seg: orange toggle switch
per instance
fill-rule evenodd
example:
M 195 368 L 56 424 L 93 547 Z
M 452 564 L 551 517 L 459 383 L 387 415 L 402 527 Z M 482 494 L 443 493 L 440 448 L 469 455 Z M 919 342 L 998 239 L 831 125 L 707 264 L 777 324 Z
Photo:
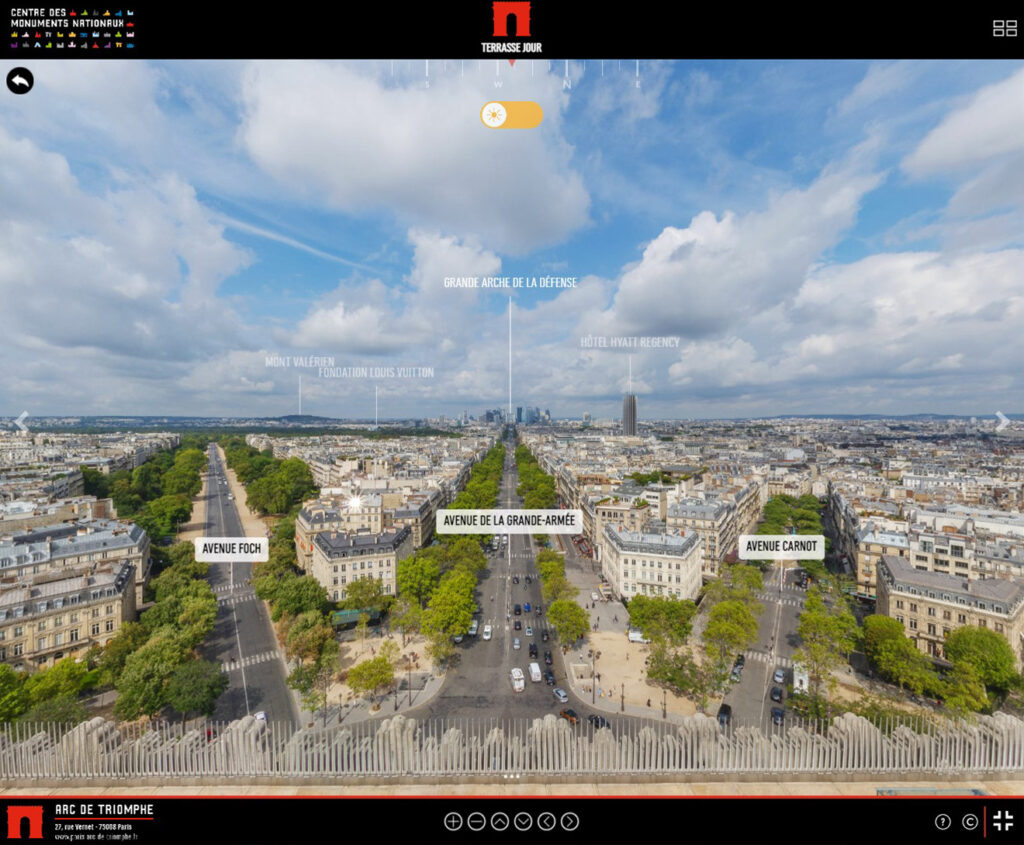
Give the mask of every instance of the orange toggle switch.
M 496 129 L 529 129 L 539 126 L 543 118 L 543 111 L 539 104 L 531 101 L 493 101 L 484 105 L 480 114 L 483 124 L 489 128 Z

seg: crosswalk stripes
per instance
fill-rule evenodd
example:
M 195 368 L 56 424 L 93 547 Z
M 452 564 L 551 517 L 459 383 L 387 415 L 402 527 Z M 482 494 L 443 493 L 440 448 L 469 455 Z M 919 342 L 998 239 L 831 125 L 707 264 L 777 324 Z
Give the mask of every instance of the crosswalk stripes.
M 771 664 L 778 667 L 786 668 L 790 668 L 794 665 L 792 658 L 777 656 L 773 656 L 764 652 L 756 650 L 748 650 L 744 652 L 746 659 Z
M 781 599 L 777 593 L 758 593 L 757 597 L 760 601 L 775 604 L 782 604 L 787 606 L 803 608 L 805 600 L 803 597 L 795 596 L 783 596 Z
M 225 606 L 235 606 L 242 603 L 256 600 L 257 597 L 253 591 L 246 591 L 248 592 L 234 594 L 226 597 L 218 598 L 218 604 Z
M 273 650 L 264 652 L 257 654 L 244 657 L 240 660 L 228 661 L 222 662 L 222 671 L 228 672 L 277 659 L 284 659 L 280 650 Z

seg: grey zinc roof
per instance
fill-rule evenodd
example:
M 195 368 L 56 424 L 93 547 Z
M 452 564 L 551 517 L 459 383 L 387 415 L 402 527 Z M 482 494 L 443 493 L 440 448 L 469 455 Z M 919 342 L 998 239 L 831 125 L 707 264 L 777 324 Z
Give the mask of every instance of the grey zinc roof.
M 880 563 L 887 568 L 896 582 L 932 590 L 939 590 L 953 594 L 1002 602 L 1008 605 L 1014 605 L 1024 594 L 1024 586 L 1013 580 L 998 578 L 992 578 L 969 580 L 962 576 L 921 570 L 917 569 L 905 559 L 897 556 L 883 555 Z

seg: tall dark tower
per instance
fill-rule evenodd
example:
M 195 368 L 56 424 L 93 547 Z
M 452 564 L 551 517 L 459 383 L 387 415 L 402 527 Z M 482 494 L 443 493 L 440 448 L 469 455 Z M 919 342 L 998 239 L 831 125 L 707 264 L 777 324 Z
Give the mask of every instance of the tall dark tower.
M 629 373 L 628 390 L 623 399 L 622 422 L 622 433 L 626 436 L 636 436 L 637 412 L 637 396 L 632 392 L 631 375 L 631 356 L 629 359 Z
M 622 421 L 623 435 L 632 436 L 636 436 L 637 408 L 637 398 L 636 394 L 630 392 L 625 394 L 623 401 Z

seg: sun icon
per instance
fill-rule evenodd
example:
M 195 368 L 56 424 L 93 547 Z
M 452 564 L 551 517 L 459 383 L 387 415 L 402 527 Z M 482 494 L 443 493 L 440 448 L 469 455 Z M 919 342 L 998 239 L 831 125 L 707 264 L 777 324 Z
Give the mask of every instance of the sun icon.
M 501 102 L 490 102 L 485 105 L 481 111 L 481 118 L 483 123 L 490 128 L 499 128 L 506 122 L 507 116 L 507 111 Z

